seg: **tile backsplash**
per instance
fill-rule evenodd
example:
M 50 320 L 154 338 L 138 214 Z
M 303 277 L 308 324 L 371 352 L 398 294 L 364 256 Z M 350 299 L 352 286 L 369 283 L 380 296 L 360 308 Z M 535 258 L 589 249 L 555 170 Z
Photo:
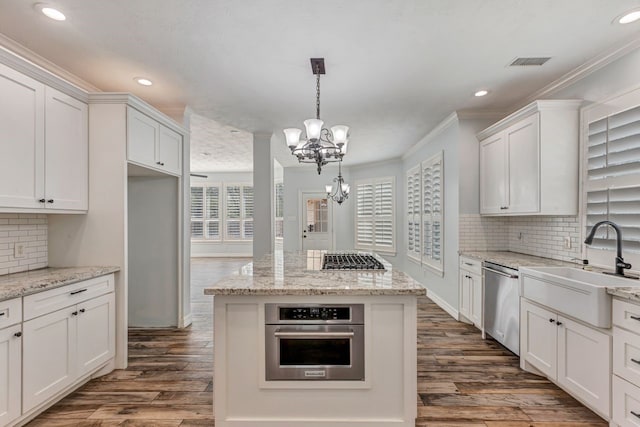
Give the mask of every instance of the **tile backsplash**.
M 485 217 L 475 214 L 460 215 L 460 225 L 459 246 L 461 251 L 468 250 L 505 250 L 532 255 L 568 261 L 581 256 L 580 232 L 580 224 L 579 217 L 573 216 L 565 216 L 555 217 L 547 216 Z M 566 239 L 570 239 L 570 248 L 567 248 Z
M 48 263 L 48 234 L 47 215 L 41 214 L 6 214 L 0 213 L 0 275 L 26 271 L 40 268 L 47 267 Z M 15 243 L 24 243 L 24 256 L 15 258 Z

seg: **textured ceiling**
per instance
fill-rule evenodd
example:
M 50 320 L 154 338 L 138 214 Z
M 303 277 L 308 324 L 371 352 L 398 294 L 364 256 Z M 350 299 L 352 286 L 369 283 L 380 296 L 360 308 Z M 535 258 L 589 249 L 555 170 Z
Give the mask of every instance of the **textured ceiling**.
M 53 3 L 69 17 L 65 22 L 53 22 L 35 10 L 30 0 L 0 0 L 0 29 L 2 33 L 103 90 L 132 92 L 158 107 L 169 109 L 187 105 L 198 114 L 246 131 L 274 132 L 280 139 L 282 127 L 301 127 L 303 120 L 314 115 L 315 82 L 309 66 L 309 57 L 326 57 L 327 74 L 322 79 L 322 117 L 328 125 L 344 124 L 351 125 L 351 145 L 344 164 L 351 165 L 398 157 L 454 110 L 507 110 L 546 85 L 598 55 L 638 37 L 640 22 L 624 26 L 611 22 L 624 11 L 639 6 L 638 0 L 177 0 L 57 0 Z M 507 67 L 518 56 L 551 56 L 551 60 L 541 67 Z M 146 76 L 156 83 L 151 87 L 142 87 L 133 82 L 134 76 Z M 472 97 L 478 88 L 487 88 L 492 92 L 484 98 Z M 218 139 L 226 147 L 231 143 Z
M 222 125 L 211 119 L 195 114 L 190 115 L 191 168 L 191 172 L 220 172 L 253 171 L 253 135 L 245 131 L 241 131 L 229 126 Z

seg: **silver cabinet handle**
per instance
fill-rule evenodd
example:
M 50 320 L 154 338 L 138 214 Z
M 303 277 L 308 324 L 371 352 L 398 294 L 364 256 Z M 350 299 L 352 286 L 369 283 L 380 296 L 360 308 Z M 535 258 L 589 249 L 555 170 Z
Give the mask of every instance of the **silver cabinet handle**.
M 467 262 L 464 262 L 465 265 L 471 266 L 475 266 L 475 264 Z
M 275 337 L 296 338 L 347 338 L 355 336 L 354 332 L 283 332 L 277 331 L 273 333 Z

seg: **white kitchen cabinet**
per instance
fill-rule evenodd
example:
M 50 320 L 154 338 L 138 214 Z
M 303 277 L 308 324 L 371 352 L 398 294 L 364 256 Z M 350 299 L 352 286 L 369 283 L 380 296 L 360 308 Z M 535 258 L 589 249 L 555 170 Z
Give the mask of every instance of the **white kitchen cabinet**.
M 8 328 L 0 329 L 0 425 L 6 425 L 21 415 L 21 356 L 22 348 L 21 343 L 22 325 L 18 324 Z
M 614 299 L 612 307 L 613 333 L 613 364 L 612 425 L 617 425 L 623 427 L 640 427 L 640 306 L 629 301 Z
M 129 161 L 150 168 L 180 176 L 182 168 L 182 136 L 161 124 L 152 118 L 131 107 L 127 107 L 127 153 Z
M 459 311 L 462 316 L 479 328 L 483 329 L 483 285 L 481 271 L 481 261 L 472 258 L 460 257 L 460 265 L 459 278 L 460 294 Z
M 480 213 L 486 215 L 577 215 L 577 209 L 579 150 L 579 117 L 578 110 L 581 102 L 574 100 L 545 100 L 532 103 L 476 135 L 480 141 Z
M 26 413 L 54 396 L 83 377 L 97 370 L 115 356 L 115 297 L 113 291 L 113 274 L 100 277 L 24 297 L 24 315 L 26 320 L 23 324 L 23 357 L 22 412 Z M 85 297 L 101 290 L 107 293 L 87 299 Z M 41 307 L 52 307 L 55 311 L 42 314 Z M 62 308 L 64 297 L 69 302 Z M 109 286 L 102 286 L 102 282 L 109 282 Z M 38 317 L 30 318 L 30 314 L 38 314 Z M 45 298 L 35 299 L 39 294 Z M 85 298 L 79 302 L 76 298 Z
M 66 211 L 86 211 L 88 202 L 88 118 L 87 105 L 12 69 L 0 64 L 0 91 L 3 95 L 0 101 L 0 209 L 7 211 L 13 209 L 28 212 L 32 209 L 45 212 Z
M 521 357 L 527 362 L 588 406 L 608 419 L 610 414 L 611 372 L 611 336 L 601 331 L 584 325 L 555 312 L 533 304 L 522 297 L 521 302 Z
M 44 195 L 47 208 L 71 210 L 87 210 L 88 206 L 88 110 L 86 104 L 77 100 L 54 89 L 46 87 L 45 128 L 45 190 Z
M 41 208 L 40 200 L 44 195 L 44 149 L 45 85 L 10 68 L 0 64 L 0 124 L 0 207 L 27 208 Z

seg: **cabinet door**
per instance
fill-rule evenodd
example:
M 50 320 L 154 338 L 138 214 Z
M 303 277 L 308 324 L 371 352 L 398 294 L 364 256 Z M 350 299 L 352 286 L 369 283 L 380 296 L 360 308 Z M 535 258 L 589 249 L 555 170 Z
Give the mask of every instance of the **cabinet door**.
M 558 383 L 571 393 L 576 395 L 602 415 L 608 418 L 610 414 L 611 366 L 611 336 L 585 326 L 558 315 Z
M 152 167 L 158 167 L 156 156 L 156 148 L 158 144 L 160 128 L 159 123 L 142 113 L 128 106 L 127 111 L 127 148 L 128 160 Z
M 532 365 L 537 368 L 550 378 L 555 379 L 557 374 L 557 337 L 556 314 L 537 306 L 531 304 L 525 300 L 521 298 L 521 323 L 520 327 L 521 333 L 521 349 L 520 356 Z
M 115 352 L 115 300 L 114 293 L 110 293 L 83 303 L 78 304 L 77 331 L 77 351 L 78 375 L 79 377 L 90 372 L 113 357 Z
M 507 205 L 507 169 L 505 149 L 505 141 L 503 132 L 484 140 L 480 144 L 480 214 L 486 214 L 505 213 Z
M 535 114 L 508 128 L 505 132 L 506 145 L 508 156 L 508 192 L 507 213 L 535 213 L 539 211 L 540 204 L 539 127 L 539 113 Z
M 179 134 L 163 126 L 160 127 L 159 146 L 157 160 L 160 164 L 159 167 L 170 173 L 180 175 L 182 168 L 182 136 Z
M 76 339 L 76 316 L 72 314 L 76 309 L 72 306 L 38 318 L 23 323 L 23 412 L 29 411 L 69 385 L 76 379 L 76 351 L 75 347 Z
M 0 208 L 40 208 L 44 206 L 38 201 L 44 197 L 44 85 L 5 66 L 0 64 Z
M 87 210 L 88 206 L 88 120 L 87 105 L 54 89 L 46 87 L 45 118 L 45 133 L 46 137 L 45 148 L 45 189 L 46 207 L 56 209 Z
M 459 314 L 470 320 L 471 318 L 471 288 L 469 278 L 469 273 L 463 270 L 460 270 L 459 275 L 460 297 L 460 301 Z
M 17 334 L 21 334 L 21 325 L 14 326 L 0 330 L 0 425 L 6 425 L 21 414 L 20 397 L 21 399 L 21 338 Z
M 468 273 L 471 292 L 471 302 L 470 306 L 471 310 L 471 319 L 476 327 L 483 328 L 483 289 L 482 276 L 476 274 Z

